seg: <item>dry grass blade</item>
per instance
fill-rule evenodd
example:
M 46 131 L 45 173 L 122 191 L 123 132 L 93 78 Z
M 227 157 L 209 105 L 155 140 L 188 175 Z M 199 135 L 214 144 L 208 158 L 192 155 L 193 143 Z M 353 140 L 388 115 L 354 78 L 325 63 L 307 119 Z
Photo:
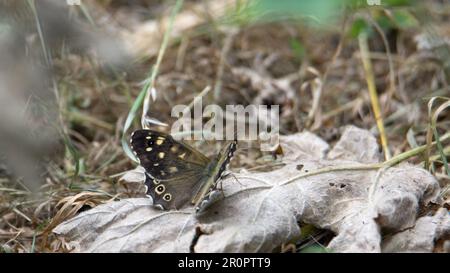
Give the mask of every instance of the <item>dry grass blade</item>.
M 444 148 L 437 129 L 437 121 L 439 116 L 442 112 L 450 107 L 450 99 L 445 97 L 434 97 L 429 100 L 428 106 L 429 122 L 427 132 L 427 146 L 425 160 L 425 168 L 430 169 L 434 160 L 441 158 L 445 172 L 450 179 L 450 169 L 448 165 L 447 156 L 446 151 L 448 147 Z M 439 157 L 431 157 L 431 143 L 434 135 L 436 142 L 436 146 L 439 153 Z M 442 191 L 440 195 L 445 196 L 450 189 L 450 185 L 446 185 Z M 435 101 L 439 99 L 445 101 L 440 105 L 433 111 Z
M 235 29 L 231 29 L 229 33 L 227 33 L 221 53 L 219 67 L 218 65 L 216 80 L 215 78 L 214 93 L 214 101 L 219 101 L 220 97 L 221 97 L 223 76 L 224 74 L 224 69 L 227 63 L 227 57 L 233 43 L 233 41 L 238 32 L 239 31 Z
M 391 51 L 387 37 L 380 25 L 371 17 L 368 18 L 382 39 L 386 52 L 389 68 L 389 87 L 388 94 L 391 99 L 394 95 L 396 91 L 396 83 L 395 79 L 396 77 L 395 73 L 393 60 Z M 387 100 L 386 101 L 386 106 L 390 101 L 390 99 L 389 99 Z
M 376 88 L 374 74 L 372 64 L 370 59 L 370 55 L 369 50 L 367 39 L 367 34 L 363 33 L 359 35 L 359 45 L 361 52 L 362 59 L 366 77 L 367 84 L 371 101 L 372 107 L 379 132 L 382 146 L 386 160 L 390 160 L 391 156 L 385 131 L 380 104 Z
M 111 200 L 110 196 L 106 195 L 102 193 L 92 192 L 82 192 L 73 196 L 68 196 L 62 199 L 57 203 L 56 207 L 62 206 L 61 207 L 51 220 L 49 224 L 46 227 L 39 235 L 43 237 L 42 248 L 46 247 L 46 243 L 48 235 L 57 225 L 70 218 L 74 216 L 83 206 L 87 206 L 94 207 L 100 204 L 110 201 L 115 198 L 114 196 Z
M 431 145 L 433 137 L 434 136 L 437 141 L 437 146 L 442 158 L 443 162 L 445 163 L 444 167 L 448 175 L 450 175 L 446 158 L 443 153 L 443 148 L 441 143 L 439 139 L 439 135 L 436 128 L 437 120 L 439 116 L 444 110 L 450 106 L 450 99 L 443 97 L 434 97 L 429 100 L 428 105 L 428 112 L 429 120 L 426 138 L 427 143 L 427 147 L 425 156 L 425 168 L 428 169 L 430 168 Z M 435 110 L 433 111 L 435 101 L 439 99 L 446 101 L 442 104 Z

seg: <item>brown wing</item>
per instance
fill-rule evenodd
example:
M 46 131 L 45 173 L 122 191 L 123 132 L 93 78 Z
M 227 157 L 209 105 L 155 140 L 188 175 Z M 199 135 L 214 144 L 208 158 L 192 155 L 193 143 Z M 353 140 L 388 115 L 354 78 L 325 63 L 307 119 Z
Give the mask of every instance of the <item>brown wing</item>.
M 185 143 L 174 140 L 172 136 L 159 132 L 151 130 L 136 130 L 131 137 L 131 146 L 138 158 L 141 165 L 146 169 L 146 177 L 145 184 L 147 188 L 146 194 L 152 198 L 155 206 L 165 209 L 178 209 L 190 201 L 192 197 L 201 187 L 205 169 L 211 160 Z
M 152 177 L 148 173 L 146 176 L 145 184 L 147 188 L 147 195 L 151 197 L 154 205 L 164 210 L 171 209 L 179 209 L 190 202 L 194 194 L 198 191 L 202 184 L 202 179 L 204 179 L 201 173 L 197 173 L 187 176 L 180 175 L 182 176 L 172 178 L 161 182 Z

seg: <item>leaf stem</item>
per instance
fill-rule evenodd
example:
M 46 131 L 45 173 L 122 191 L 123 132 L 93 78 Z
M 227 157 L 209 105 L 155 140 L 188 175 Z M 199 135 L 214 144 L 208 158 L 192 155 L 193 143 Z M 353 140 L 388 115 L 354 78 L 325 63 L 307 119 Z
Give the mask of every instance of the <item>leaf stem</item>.
M 303 173 L 281 183 L 280 185 L 284 185 L 289 184 L 299 179 L 316 175 L 338 171 L 359 171 L 376 170 L 382 168 L 389 168 L 394 166 L 410 158 L 421 154 L 426 151 L 428 145 L 423 145 L 408 151 L 400 154 L 386 161 L 380 163 L 351 165 L 347 165 L 331 166 L 311 171 L 307 173 Z M 443 142 L 450 139 L 450 132 L 442 136 L 438 141 Z M 434 146 L 438 143 L 435 141 L 430 144 Z

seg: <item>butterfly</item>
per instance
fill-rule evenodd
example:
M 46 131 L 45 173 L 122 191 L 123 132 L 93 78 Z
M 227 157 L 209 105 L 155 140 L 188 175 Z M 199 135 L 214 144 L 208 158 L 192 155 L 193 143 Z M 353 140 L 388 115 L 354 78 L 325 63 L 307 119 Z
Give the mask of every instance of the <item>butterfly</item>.
M 177 141 L 171 136 L 167 134 L 153 130 L 141 129 L 132 133 L 131 138 L 131 147 L 139 160 L 140 165 L 145 168 L 145 178 L 146 194 L 152 198 L 154 205 L 164 210 L 171 209 L 178 209 L 189 203 L 195 206 L 197 211 L 207 203 L 212 195 L 215 191 L 217 183 L 224 175 L 237 147 L 237 140 L 228 142 L 213 159 L 207 157 L 196 149 L 181 141 Z

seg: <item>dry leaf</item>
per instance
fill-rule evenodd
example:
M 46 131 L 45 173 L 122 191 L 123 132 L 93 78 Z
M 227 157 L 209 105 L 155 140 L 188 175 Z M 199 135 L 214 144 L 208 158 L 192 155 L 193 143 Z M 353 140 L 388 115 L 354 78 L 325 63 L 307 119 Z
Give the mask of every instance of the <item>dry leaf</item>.
M 327 247 L 336 252 L 381 252 L 381 239 L 380 229 L 386 229 L 395 232 L 414 226 L 420 204 L 438 200 L 439 188 L 437 180 L 423 169 L 406 164 L 388 169 L 360 169 L 365 165 L 359 162 L 374 162 L 378 149 L 375 138 L 367 131 L 348 126 L 337 146 L 327 154 L 328 145 L 318 137 L 310 133 L 301 133 L 279 138 L 286 156 L 282 159 L 286 166 L 274 171 L 261 173 L 234 173 L 237 180 L 232 176 L 223 181 L 223 196 L 202 214 L 196 216 L 191 207 L 177 211 L 160 211 L 150 206 L 152 200 L 141 198 L 132 198 L 101 205 L 78 215 L 55 228 L 54 232 L 76 247 L 76 251 L 83 252 L 188 252 L 192 249 L 196 252 L 273 252 L 282 245 L 295 241 L 300 235 L 299 220 L 322 228 L 329 229 L 337 234 Z M 348 147 L 344 154 L 341 147 Z
M 446 208 L 440 208 L 434 216 L 427 216 L 419 218 L 413 228 L 406 230 L 386 239 L 383 243 L 382 248 L 384 252 L 432 252 L 434 248 L 434 243 L 439 239 L 450 235 L 450 215 Z M 443 245 L 450 243 L 448 239 Z M 449 251 L 444 246 L 445 251 Z

